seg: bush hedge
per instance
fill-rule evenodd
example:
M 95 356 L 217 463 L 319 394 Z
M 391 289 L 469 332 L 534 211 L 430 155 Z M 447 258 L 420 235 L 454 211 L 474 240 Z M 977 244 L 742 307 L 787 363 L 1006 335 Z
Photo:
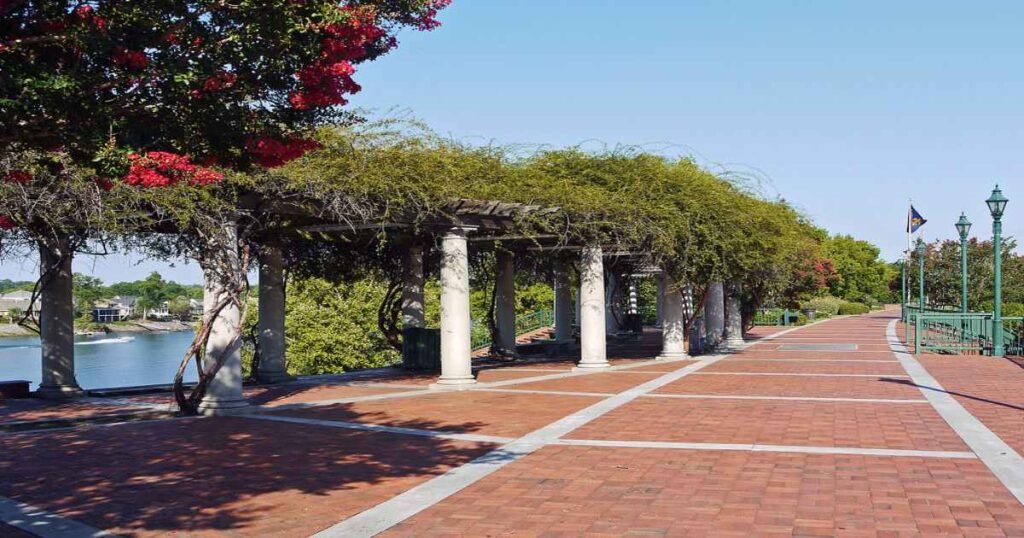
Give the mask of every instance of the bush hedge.
M 869 313 L 871 311 L 871 307 L 867 304 L 854 302 L 844 302 L 840 307 L 838 311 L 838 315 L 860 315 Z
M 824 296 L 811 299 L 801 304 L 801 310 L 812 309 L 816 311 L 818 317 L 828 317 L 837 315 L 841 306 L 845 301 L 836 297 L 828 296 Z

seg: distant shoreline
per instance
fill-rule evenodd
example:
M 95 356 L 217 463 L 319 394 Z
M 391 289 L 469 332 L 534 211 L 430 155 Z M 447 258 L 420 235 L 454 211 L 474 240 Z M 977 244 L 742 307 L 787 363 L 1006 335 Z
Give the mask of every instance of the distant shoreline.
M 135 334 L 153 332 L 184 332 L 193 330 L 193 326 L 189 323 L 174 321 L 169 322 L 149 321 L 143 322 L 139 321 L 105 325 L 103 330 L 93 331 L 98 334 L 104 333 L 130 333 Z M 9 337 L 27 337 L 38 336 L 37 334 L 15 324 L 5 323 L 0 323 L 0 338 Z M 84 328 L 76 328 L 76 332 L 80 331 L 85 332 Z

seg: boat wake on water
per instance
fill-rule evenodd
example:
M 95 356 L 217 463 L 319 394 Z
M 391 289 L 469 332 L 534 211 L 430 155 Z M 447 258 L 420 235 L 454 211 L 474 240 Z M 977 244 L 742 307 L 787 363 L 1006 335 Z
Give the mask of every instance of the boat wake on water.
M 106 338 L 97 340 L 76 342 L 75 341 L 75 345 L 90 345 L 113 344 L 126 343 L 131 342 L 136 338 L 131 336 L 125 336 L 127 337 Z

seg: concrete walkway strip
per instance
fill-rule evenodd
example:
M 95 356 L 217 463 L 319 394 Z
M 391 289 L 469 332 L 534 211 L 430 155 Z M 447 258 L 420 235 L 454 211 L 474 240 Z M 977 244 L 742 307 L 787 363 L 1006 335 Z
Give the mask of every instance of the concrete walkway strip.
M 388 433 L 484 443 L 506 444 L 514 440 L 513 438 L 436 430 L 429 430 L 416 428 L 398 427 L 393 426 L 336 421 L 274 415 L 265 415 L 252 414 L 248 415 L 238 415 L 244 418 L 308 425 L 384 433 Z
M 43 538 L 88 538 L 113 537 L 117 535 L 84 524 L 6 497 L 0 497 L 0 521 L 7 525 Z
M 647 398 L 663 398 L 741 400 L 776 400 L 780 401 L 833 402 L 868 403 L 901 404 L 928 404 L 928 400 L 920 399 L 909 399 L 905 400 L 893 399 L 855 398 L 831 397 L 774 396 L 742 395 L 714 395 L 692 394 L 673 394 L 660 393 L 643 395 Z
M 755 362 L 764 362 L 768 363 L 777 362 L 810 362 L 815 363 L 819 362 L 830 363 L 896 363 L 899 361 L 886 359 L 885 360 L 879 359 L 815 359 L 809 358 L 805 359 L 795 358 L 760 359 L 741 357 L 734 357 L 726 360 L 732 361 Z
M 887 339 L 891 349 L 911 378 L 934 408 L 980 459 L 1016 498 L 1020 503 L 1024 505 L 1024 458 L 968 411 L 951 395 L 945 391 L 939 382 L 910 354 L 905 346 L 900 342 L 896 332 L 897 320 L 892 320 L 887 329 Z
M 595 440 L 561 439 L 554 443 L 559 445 L 622 448 L 709 450 L 739 451 L 752 452 L 775 452 L 817 454 L 904 457 L 971 459 L 978 459 L 974 453 L 962 451 L 939 451 L 841 447 L 802 446 L 751 444 L 704 443 L 682 442 Z
M 374 536 L 433 506 L 504 467 L 559 439 L 578 428 L 642 396 L 701 369 L 721 361 L 726 355 L 708 357 L 678 370 L 671 372 L 603 400 L 541 428 L 459 467 L 410 489 L 376 506 L 343 521 L 315 535 L 320 538 L 363 537 Z M 800 328 L 793 328 L 745 345 L 744 348 L 781 336 Z M 541 377 L 558 379 L 569 376 L 563 375 Z M 493 382 L 490 387 L 501 385 Z
M 495 388 L 480 388 L 472 390 L 483 392 L 504 393 L 515 394 L 527 394 L 550 395 L 575 396 L 594 397 L 600 397 L 605 398 L 615 395 L 612 393 L 582 392 L 547 390 L 541 390 L 521 389 L 511 388 L 507 389 Z
M 828 377 L 859 378 L 906 378 L 910 376 L 904 375 L 874 374 L 841 374 L 819 373 L 792 373 L 760 372 L 701 372 L 695 375 L 752 376 L 775 376 L 790 377 L 794 376 L 801 377 Z

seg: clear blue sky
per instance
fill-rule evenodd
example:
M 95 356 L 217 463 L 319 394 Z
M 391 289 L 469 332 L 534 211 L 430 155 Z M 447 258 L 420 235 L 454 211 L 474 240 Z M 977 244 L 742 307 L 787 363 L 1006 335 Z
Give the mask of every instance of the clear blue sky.
M 831 231 L 852 234 L 880 245 L 886 258 L 895 258 L 906 243 L 902 231 L 909 197 L 930 222 L 924 228 L 925 239 L 954 237 L 953 222 L 966 210 L 979 236 L 988 236 L 991 224 L 983 201 L 998 180 L 1010 198 L 1005 231 L 1021 237 L 1024 226 L 1024 1 L 744 0 L 456 0 L 442 16 L 444 27 L 431 33 L 403 33 L 399 49 L 373 64 L 361 66 L 357 76 L 364 89 L 352 105 L 382 111 L 398 106 L 443 133 L 470 140 L 564 146 L 588 141 L 636 145 L 694 156 L 707 166 L 756 173 L 764 179 L 766 193 L 783 195 Z M 100 273 L 105 280 L 136 278 L 154 267 L 177 279 L 197 281 L 195 267 L 169 270 L 154 264 L 132 267 L 121 258 L 76 264 L 76 270 Z

